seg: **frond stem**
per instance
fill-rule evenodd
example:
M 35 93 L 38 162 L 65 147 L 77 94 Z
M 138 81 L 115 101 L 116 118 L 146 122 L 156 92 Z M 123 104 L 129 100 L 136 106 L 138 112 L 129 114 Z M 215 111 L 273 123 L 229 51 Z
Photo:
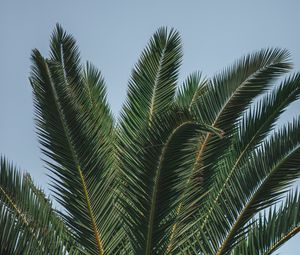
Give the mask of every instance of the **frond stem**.
M 150 127 L 152 122 L 153 118 L 154 110 L 154 105 L 156 96 L 156 92 L 158 85 L 159 80 L 161 71 L 162 69 L 163 60 L 165 55 L 166 47 L 164 47 L 161 54 L 159 61 L 159 63 L 156 77 L 155 78 L 153 89 L 153 93 L 151 99 L 149 114 L 149 121 Z
M 99 250 L 101 255 L 104 255 L 104 250 L 100 235 L 100 233 L 99 233 L 95 219 L 95 217 L 92 209 L 90 200 L 86 184 L 85 178 L 84 178 L 82 170 L 81 171 L 80 166 L 77 167 L 79 168 L 77 168 L 80 175 L 80 177 L 83 187 L 83 189 L 86 200 L 89 213 L 91 215 L 93 230 L 94 231 L 97 244 Z
M 0 186 L 0 190 L 4 196 L 7 200 L 8 202 L 12 207 L 16 213 L 21 219 L 24 224 L 25 224 L 28 228 L 29 224 L 28 220 L 27 220 L 25 215 L 24 215 L 10 196 L 11 195 L 7 194 L 5 190 Z
M 272 245 L 272 247 L 264 254 L 267 255 L 271 255 L 278 247 L 284 243 L 291 237 L 295 234 L 300 231 L 300 224 L 299 224 L 291 230 L 284 236 Z

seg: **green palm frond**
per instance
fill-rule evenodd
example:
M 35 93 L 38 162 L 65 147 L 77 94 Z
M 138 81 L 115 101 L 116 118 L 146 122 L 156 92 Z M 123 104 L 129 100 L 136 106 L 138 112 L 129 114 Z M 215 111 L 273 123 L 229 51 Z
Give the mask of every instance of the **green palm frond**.
M 208 131 L 217 133 L 218 131 L 208 126 L 196 122 L 190 118 L 188 113 L 184 113 L 179 111 L 175 111 L 157 118 L 148 129 L 144 131 L 137 144 L 140 150 L 136 150 L 135 165 L 131 162 L 126 161 L 122 158 L 122 163 L 132 167 L 130 171 L 124 173 L 123 182 L 124 180 L 122 207 L 128 214 L 127 219 L 131 229 L 133 238 L 137 240 L 135 249 L 136 253 L 149 254 L 154 250 L 158 253 L 165 253 L 167 249 L 166 245 L 171 233 L 174 222 L 179 219 L 174 218 L 174 213 L 181 201 L 181 195 L 184 191 L 189 173 L 185 171 L 186 167 L 182 163 L 186 152 L 181 144 L 188 143 L 189 138 L 194 136 L 195 133 Z
M 106 101 L 103 80 L 95 69 L 88 65 L 82 79 L 76 78 L 80 69 L 76 60 L 67 57 L 50 60 L 44 59 L 36 49 L 32 55 L 33 64 L 31 79 L 35 100 L 37 123 L 40 141 L 43 146 L 43 151 L 49 158 L 48 164 L 50 169 L 59 179 L 54 180 L 56 193 L 58 199 L 68 212 L 65 217 L 69 227 L 75 231 L 79 242 L 92 254 L 104 254 L 104 244 L 108 250 L 114 249 L 118 234 L 113 231 L 118 223 L 114 212 L 113 187 L 114 183 L 113 178 L 114 173 L 112 167 L 113 158 L 112 154 L 113 148 L 110 134 L 113 126 L 112 119 Z M 61 48 L 52 47 L 52 51 L 60 51 L 52 53 L 53 56 L 62 56 L 66 54 L 77 56 L 76 49 L 70 41 L 74 41 L 71 37 L 61 32 L 59 26 L 52 40 L 52 45 L 60 44 Z
M 207 90 L 208 79 L 202 77 L 203 75 L 199 72 L 195 72 L 188 76 L 186 80 L 183 84 L 179 89 L 176 96 L 176 101 L 179 106 L 190 111 L 192 110 L 192 108 L 197 102 L 197 101 Z
M 299 162 L 300 142 L 299 134 L 300 128 L 298 120 L 278 132 L 262 145 L 262 148 L 254 152 L 250 159 L 241 167 L 240 172 L 235 174 L 232 179 L 228 184 L 229 187 L 220 200 L 215 209 L 213 219 L 210 223 L 217 225 L 219 220 L 225 220 L 224 215 L 226 215 L 226 220 L 229 224 L 222 230 L 218 231 L 218 239 L 223 240 L 221 245 L 217 254 L 227 254 L 245 233 L 246 224 L 259 212 L 269 207 L 281 199 L 292 182 L 300 176 L 300 166 Z M 228 204 L 233 204 L 230 211 L 228 209 Z M 238 182 L 240 184 L 233 187 L 233 184 Z
M 134 248 L 138 253 L 140 252 L 148 254 L 153 248 L 155 244 L 153 240 L 153 225 L 156 212 L 156 198 L 158 190 L 155 179 L 159 177 L 161 170 L 160 163 L 164 156 L 163 144 L 167 142 L 167 138 L 173 130 L 180 127 L 183 123 L 179 123 L 180 115 L 173 121 L 169 116 L 171 123 L 166 126 L 164 137 L 156 138 L 156 142 L 152 141 L 150 129 L 154 125 L 158 130 L 158 125 L 153 123 L 157 121 L 158 116 L 166 111 L 172 106 L 175 94 L 177 77 L 181 59 L 181 47 L 180 38 L 177 31 L 171 30 L 169 33 L 166 28 L 161 28 L 154 34 L 133 71 L 129 84 L 128 97 L 121 114 L 118 136 L 118 159 L 120 163 L 121 182 L 123 185 L 123 191 L 130 200 L 124 199 L 121 206 L 125 208 L 126 214 L 130 210 L 137 215 L 126 220 L 135 221 L 128 223 L 135 226 L 136 231 L 131 231 L 134 239 L 138 239 L 134 243 Z M 145 168 L 145 163 L 151 159 L 154 164 Z M 144 148 L 149 148 L 148 156 L 144 159 L 146 152 Z M 159 154 L 161 150 L 161 160 Z M 136 155 L 140 155 L 138 159 Z
M 136 131 L 152 122 L 156 114 L 164 112 L 173 104 L 176 88 L 178 73 L 182 57 L 182 51 L 181 40 L 178 32 L 172 29 L 169 31 L 165 28 L 160 28 L 153 36 L 145 49 L 142 53 L 139 62 L 136 64 L 131 76 L 129 83 L 127 99 L 121 113 L 121 126 L 128 131 L 132 130 L 133 134 Z
M 198 111 L 198 117 L 203 121 L 221 129 L 225 132 L 226 139 L 221 140 L 211 139 L 209 134 L 204 138 L 203 142 L 200 142 L 197 156 L 195 164 L 195 169 L 200 168 L 201 170 L 201 165 L 209 165 L 209 162 L 213 162 L 230 144 L 230 137 L 235 133 L 236 124 L 250 104 L 255 98 L 263 93 L 273 85 L 276 79 L 286 72 L 291 68 L 291 64 L 289 60 L 289 54 L 286 50 L 276 49 L 264 49 L 248 55 L 239 60 L 231 67 L 225 70 L 221 73 L 212 78 L 208 87 L 208 92 L 203 95 L 198 101 L 197 107 Z M 205 184 L 210 185 L 210 177 L 214 175 L 211 169 L 203 172 L 208 180 Z
M 30 252 L 36 250 L 37 244 L 30 234 L 26 231 L 24 231 L 24 226 L 19 220 L 18 222 L 17 216 L 11 213 L 4 204 L 0 203 L 0 229 L 1 227 L 0 238 L 1 243 L 0 250 L 1 254 L 31 254 Z
M 272 86 L 275 80 L 283 74 L 288 72 L 292 66 L 289 52 L 285 50 L 275 48 L 271 49 L 263 49 L 248 55 L 235 62 L 235 64 L 227 69 L 211 78 L 207 93 L 199 99 L 198 108 L 199 117 L 203 119 L 206 123 L 211 123 L 215 126 L 222 128 L 226 131 L 234 124 L 237 117 L 247 108 L 254 98 L 261 94 Z
M 1 216 L 2 232 L 1 253 L 10 254 L 44 254 L 55 253 L 64 254 L 72 249 L 76 248 L 76 244 L 73 239 L 72 234 L 66 227 L 62 220 L 53 208 L 49 199 L 44 195 L 43 191 L 36 187 L 33 183 L 29 174 L 22 175 L 15 167 L 4 158 L 0 158 L 0 194 Z
M 289 60 L 289 55 L 287 51 L 276 49 L 263 50 L 247 56 L 236 62 L 232 67 L 217 75 L 207 82 L 204 93 L 201 94 L 194 105 L 193 111 L 196 111 L 196 118 L 200 121 L 204 121 L 225 131 L 225 139 L 219 139 L 208 134 L 198 138 L 196 151 L 191 171 L 191 175 L 189 183 L 198 183 L 198 185 L 189 185 L 187 188 L 187 194 L 193 194 L 197 197 L 201 197 L 202 188 L 203 184 L 205 190 L 211 189 L 214 182 L 211 178 L 214 172 L 210 166 L 211 162 L 215 162 L 218 158 L 229 145 L 231 137 L 235 129 L 235 123 L 255 97 L 264 92 L 280 74 L 287 72 L 291 67 Z M 200 184 L 199 181 L 205 179 L 204 183 Z
M 254 168 L 256 162 L 252 162 L 251 158 L 256 157 L 256 153 L 255 149 L 259 146 L 261 142 L 272 129 L 279 116 L 289 104 L 297 99 L 300 94 L 300 85 L 299 76 L 297 75 L 287 80 L 277 89 L 261 100 L 245 118 L 242 122 L 241 129 L 237 134 L 238 138 L 233 140 L 235 141 L 232 147 L 229 147 L 228 152 L 224 153 L 224 157 L 216 167 L 217 175 L 214 192 L 211 192 L 208 209 L 202 225 L 204 227 L 208 224 L 209 219 L 218 215 L 222 218 L 228 214 L 228 204 L 238 201 L 242 201 L 241 207 L 244 207 L 243 201 L 248 197 L 237 198 L 235 194 L 244 194 L 243 190 L 240 191 L 229 188 L 236 186 L 237 189 L 239 186 L 235 183 L 244 183 L 240 187 L 248 186 L 246 191 L 251 192 L 257 185 L 256 181 L 262 180 L 263 176 L 259 175 L 258 179 L 255 179 L 255 174 L 252 169 Z M 295 124 L 291 130 L 283 132 L 286 135 L 294 135 L 293 141 L 297 142 L 297 135 L 299 131 L 299 127 Z M 242 180 L 247 180 L 245 172 L 249 167 L 249 178 L 254 181 L 245 183 Z M 280 136 L 281 146 L 290 138 L 284 136 Z M 273 161 L 271 161 L 266 165 L 262 164 L 258 169 L 266 169 L 267 165 L 271 165 Z M 224 233 L 217 231 L 220 235 L 217 239 L 222 239 L 222 235 L 226 235 L 226 231 L 224 228 Z M 272 140 L 272 146 L 276 146 L 276 140 Z M 225 243 L 229 242 L 230 237 L 227 237 Z M 261 150 L 257 158 L 261 157 L 262 153 Z M 216 218 L 216 225 L 221 219 Z M 261 159 L 267 160 L 267 155 Z M 233 227 L 229 224 L 227 230 Z M 288 148 L 285 148 L 284 152 L 288 152 Z M 222 205 L 222 201 L 227 201 Z M 235 223 L 235 228 L 238 228 Z M 227 219 L 228 222 L 232 221 Z
M 251 226 L 251 230 L 247 233 L 245 239 L 233 250 L 232 254 L 235 255 L 241 254 L 248 255 L 256 254 L 261 255 L 270 255 L 277 251 L 278 248 L 295 235 L 300 231 L 300 202 L 299 192 L 295 191 L 297 192 L 290 193 L 285 203 L 284 203 L 277 209 L 276 207 L 271 209 L 267 212 L 261 215 L 257 221 Z
M 226 139 L 219 140 L 211 138 L 209 134 L 205 136 L 204 140 L 199 142 L 199 147 L 195 163 L 195 171 L 199 171 L 202 165 L 208 165 L 219 157 L 230 144 L 230 137 L 235 131 L 236 123 L 255 98 L 263 93 L 274 84 L 276 78 L 290 70 L 291 66 L 289 53 L 286 50 L 276 49 L 264 49 L 244 57 L 238 61 L 233 65 L 211 79 L 207 88 L 207 92 L 200 97 L 196 106 L 197 112 L 197 118 L 207 123 L 224 131 Z M 210 179 L 214 172 L 208 168 L 209 170 L 202 169 L 207 180 L 205 185 L 210 185 Z

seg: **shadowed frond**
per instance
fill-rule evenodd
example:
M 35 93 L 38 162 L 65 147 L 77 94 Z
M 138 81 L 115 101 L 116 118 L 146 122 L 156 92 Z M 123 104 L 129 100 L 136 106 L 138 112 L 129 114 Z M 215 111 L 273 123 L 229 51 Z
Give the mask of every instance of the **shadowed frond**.
M 182 144 L 188 143 L 189 139 L 200 132 L 208 132 L 219 133 L 219 131 L 208 126 L 198 123 L 191 119 L 188 113 L 180 112 L 180 108 L 179 111 L 172 111 L 157 118 L 147 130 L 144 130 L 143 134 L 135 144 L 130 144 L 127 149 L 123 154 L 122 163 L 124 168 L 132 166 L 131 171 L 123 172 L 123 178 L 124 186 L 122 192 L 124 197 L 121 202 L 132 235 L 136 242 L 134 246 L 136 254 L 163 254 L 167 252 L 167 242 L 170 236 L 174 222 L 178 220 L 175 213 L 176 209 L 181 201 L 182 197 L 180 196 L 184 191 L 189 173 L 185 171 L 187 162 L 183 161 L 185 158 L 185 148 Z M 130 147 L 136 152 L 136 158 L 131 158 L 128 154 Z

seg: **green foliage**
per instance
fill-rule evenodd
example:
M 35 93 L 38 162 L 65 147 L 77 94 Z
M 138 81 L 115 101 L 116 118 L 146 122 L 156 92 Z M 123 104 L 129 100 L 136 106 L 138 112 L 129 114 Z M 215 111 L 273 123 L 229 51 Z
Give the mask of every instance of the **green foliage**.
M 34 185 L 28 173 L 21 174 L 14 166 L 1 156 L 0 163 L 0 218 L 0 241 L 1 239 L 0 254 L 78 254 L 78 252 L 74 252 L 77 247 L 72 234 L 66 226 L 57 212 L 52 207 L 51 201 L 44 195 L 43 191 Z
M 113 117 L 106 96 L 106 85 L 101 73 L 90 63 L 82 65 L 74 38 L 57 25 L 51 38 L 49 58 L 43 57 L 37 49 L 33 50 L 30 80 L 33 90 L 37 131 L 47 167 L 53 174 L 51 187 L 56 199 L 64 210 L 58 213 L 40 188 L 36 187 L 28 174 L 23 175 L 2 157 L 0 163 L 0 254 L 98 254 L 102 255 L 199 254 L 208 255 L 271 254 L 300 230 L 299 195 L 291 187 L 300 174 L 300 119 L 296 118 L 279 129 L 274 128 L 280 116 L 300 95 L 300 74 L 290 75 L 277 86 L 275 82 L 292 68 L 289 53 L 281 49 L 263 49 L 243 57 L 228 68 L 211 78 L 204 78 L 200 72 L 192 73 L 180 87 L 177 83 L 182 56 L 181 38 L 177 31 L 161 28 L 153 35 L 134 68 L 129 83 L 128 95 L 118 120 Z

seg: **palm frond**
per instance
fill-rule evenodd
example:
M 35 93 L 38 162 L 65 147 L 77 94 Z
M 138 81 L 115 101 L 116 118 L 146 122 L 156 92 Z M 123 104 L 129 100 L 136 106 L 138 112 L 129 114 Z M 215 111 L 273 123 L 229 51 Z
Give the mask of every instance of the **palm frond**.
M 205 77 L 204 79 L 203 76 L 200 72 L 195 72 L 190 75 L 187 78 L 177 92 L 175 102 L 181 107 L 190 111 L 199 98 L 207 91 L 207 87 L 208 81 Z
M 189 173 L 185 171 L 186 167 L 182 161 L 186 152 L 182 146 L 189 138 L 198 132 L 219 132 L 211 127 L 196 122 L 190 118 L 188 113 L 181 112 L 179 108 L 179 111 L 171 111 L 158 117 L 147 130 L 145 130 L 139 140 L 139 144 L 131 144 L 123 154 L 122 162 L 124 169 L 131 168 L 131 171 L 124 172 L 122 179 L 124 186 L 122 192 L 124 198 L 121 203 L 125 213 L 125 217 L 130 228 L 132 239 L 135 240 L 134 248 L 136 254 L 164 254 L 167 250 L 167 244 L 174 222 L 179 219 L 174 218 L 174 213 L 180 202 L 181 197 L 179 194 L 183 193 Z M 132 158 L 126 153 L 130 153 L 129 148 L 135 149 L 136 157 Z
M 166 137 L 156 138 L 157 142 L 152 141 L 150 129 L 160 115 L 169 110 L 174 100 L 178 71 L 181 61 L 182 54 L 180 37 L 178 33 L 174 30 L 169 31 L 165 28 L 161 28 L 154 34 L 145 50 L 143 52 L 139 61 L 133 70 L 129 85 L 127 100 L 121 113 L 118 136 L 118 160 L 120 163 L 120 181 L 123 186 L 123 193 L 132 199 L 130 201 L 126 199 L 122 202 L 122 206 L 126 212 L 133 211 L 129 214 L 137 213 L 135 217 L 126 217 L 132 233 L 133 244 L 137 253 L 143 253 L 147 254 L 151 251 L 155 244 L 153 240 L 153 224 L 155 212 L 157 189 L 155 178 L 160 171 L 159 160 L 159 155 Z M 170 132 L 170 128 L 177 128 L 171 124 L 178 123 L 179 116 L 170 122 L 166 127 L 166 132 Z M 152 158 L 152 165 L 148 166 L 144 164 Z M 153 153 L 146 156 L 145 147 Z M 138 159 L 137 154 L 141 156 Z M 150 185 L 148 189 L 146 185 Z M 152 201 L 152 205 L 148 204 Z
M 230 189 L 223 196 L 222 201 L 226 200 L 226 202 L 220 202 L 219 206 L 225 208 L 231 202 L 231 212 L 220 210 L 221 213 L 226 213 L 226 217 L 230 227 L 227 231 L 225 229 L 225 236 L 217 254 L 227 254 L 230 250 L 239 240 L 241 236 L 245 235 L 245 228 L 247 223 L 259 212 L 271 206 L 279 200 L 290 186 L 292 182 L 300 176 L 300 164 L 299 160 L 300 146 L 300 140 L 299 136 L 300 126 L 300 120 L 298 119 L 275 134 L 267 141 L 262 146 L 262 147 L 254 152 L 251 158 L 241 169 L 241 173 L 236 173 L 229 185 Z M 237 182 L 240 184 L 233 186 L 232 184 Z M 220 217 L 213 216 L 217 219 Z
M 2 238 L 8 240 L 1 242 L 3 249 L 8 249 L 13 254 L 44 254 L 55 253 L 64 254 L 72 249 L 76 249 L 76 244 L 73 239 L 72 234 L 66 227 L 64 223 L 53 208 L 49 199 L 47 199 L 42 190 L 36 187 L 31 179 L 29 174 L 22 175 L 15 167 L 4 158 L 0 158 L 0 187 L 1 221 L 3 225 Z
M 111 133 L 113 125 L 111 115 L 106 102 L 103 80 L 98 72 L 89 65 L 83 75 L 76 58 L 60 56 L 78 56 L 72 38 L 62 33 L 58 28 L 52 40 L 52 60 L 45 60 L 37 50 L 33 50 L 32 59 L 33 63 L 31 81 L 34 92 L 38 131 L 44 154 L 50 158 L 47 163 L 51 171 L 59 178 L 54 180 L 54 186 L 57 198 L 67 211 L 65 218 L 70 228 L 74 230 L 78 241 L 92 254 L 103 254 L 112 250 L 118 244 L 114 241 L 119 237 L 114 229 L 117 224 L 114 206 L 114 181 L 112 167 L 112 152 Z M 61 47 L 55 47 L 57 43 Z M 78 75 L 83 76 L 78 79 Z
M 11 213 L 3 203 L 0 203 L 0 226 L 1 230 L 0 235 L 0 240 L 1 244 L 0 249 L 1 254 L 15 254 L 19 255 L 23 254 L 27 255 L 32 254 L 36 254 L 37 248 L 38 246 L 36 240 L 32 238 L 32 236 L 28 232 L 24 230 L 24 225 L 18 220 L 16 215 Z
M 271 49 L 263 49 L 248 55 L 235 62 L 236 63 L 219 74 L 215 75 L 210 81 L 208 87 L 208 93 L 201 97 L 198 103 L 199 116 L 204 122 L 213 124 L 213 125 L 225 130 L 229 130 L 229 127 L 233 125 L 241 113 L 247 108 L 254 98 L 261 94 L 273 85 L 275 80 L 283 74 L 288 72 L 291 68 L 290 55 L 288 51 L 275 48 Z
M 236 62 L 232 67 L 227 69 L 222 73 L 212 78 L 205 87 L 205 92 L 197 100 L 197 104 L 194 104 L 193 111 L 196 111 L 196 117 L 199 121 L 203 121 L 221 129 L 225 134 L 225 139 L 218 139 L 218 137 L 212 137 L 209 133 L 204 136 L 198 138 L 195 156 L 191 171 L 191 175 L 189 183 L 194 183 L 199 185 L 188 185 L 186 193 L 201 196 L 198 192 L 202 190 L 210 190 L 214 181 L 213 177 L 214 173 L 211 168 L 211 163 L 217 161 L 219 156 L 230 145 L 231 137 L 235 129 L 235 124 L 254 98 L 262 93 L 271 86 L 275 79 L 290 69 L 292 64 L 289 61 L 289 54 L 286 50 L 272 49 L 266 49 L 247 56 Z M 199 204 L 203 203 L 203 199 L 202 202 L 198 204 L 200 208 L 204 208 Z M 178 210 L 179 215 L 182 210 Z
M 233 65 L 211 79 L 207 87 L 207 92 L 202 95 L 197 102 L 196 108 L 197 112 L 197 120 L 207 123 L 224 131 L 226 139 L 219 140 L 212 138 L 207 134 L 205 138 L 199 142 L 199 147 L 195 162 L 195 171 L 199 171 L 203 165 L 208 165 L 216 160 L 230 144 L 230 137 L 235 133 L 236 124 L 254 99 L 263 93 L 272 86 L 277 78 L 291 69 L 290 55 L 286 50 L 272 49 L 264 49 L 244 57 L 238 61 Z M 212 170 L 208 167 L 206 171 L 203 171 L 206 179 L 206 185 L 210 185 L 212 181 L 210 179 L 214 174 Z
M 178 32 L 173 29 L 169 31 L 165 28 L 160 28 L 152 37 L 147 46 L 142 53 L 139 62 L 136 64 L 131 76 L 129 83 L 127 99 L 124 105 L 121 115 L 121 125 L 127 125 L 125 129 L 132 130 L 133 133 L 151 122 L 156 114 L 158 114 L 168 110 L 168 107 L 172 105 L 174 99 L 179 68 L 181 63 L 182 53 L 181 40 Z
M 251 231 L 246 234 L 246 238 L 236 247 L 234 249 L 232 253 L 234 255 L 242 254 L 247 255 L 257 254 L 260 255 L 270 255 L 277 251 L 278 248 L 295 235 L 300 231 L 300 202 L 299 192 L 295 191 L 297 192 L 290 193 L 285 202 L 278 208 L 275 207 L 264 213 L 265 214 L 260 214 L 258 219 L 254 223 L 251 228 Z
M 225 168 L 222 164 L 222 160 L 220 163 L 215 165 L 218 173 L 215 184 L 215 192 L 211 201 L 214 201 L 208 211 L 206 218 L 212 213 L 214 205 L 218 203 L 219 200 L 223 200 L 222 194 L 225 193 L 225 189 L 231 185 L 231 178 L 239 168 L 242 165 L 247 161 L 249 156 L 260 143 L 272 130 L 279 116 L 286 108 L 290 104 L 299 98 L 300 94 L 300 75 L 296 75 L 291 77 L 282 83 L 278 88 L 258 102 L 257 105 L 250 109 L 248 115 L 244 118 L 237 134 L 237 139 L 233 138 L 233 146 L 229 147 L 228 153 L 224 153 L 224 160 Z M 236 156 L 232 153 L 233 151 L 237 152 Z M 235 159 L 230 163 L 230 158 Z M 231 155 L 231 157 L 227 157 L 227 155 Z

